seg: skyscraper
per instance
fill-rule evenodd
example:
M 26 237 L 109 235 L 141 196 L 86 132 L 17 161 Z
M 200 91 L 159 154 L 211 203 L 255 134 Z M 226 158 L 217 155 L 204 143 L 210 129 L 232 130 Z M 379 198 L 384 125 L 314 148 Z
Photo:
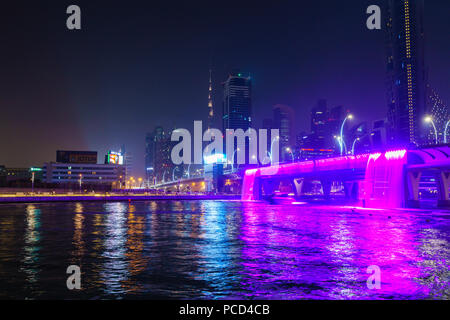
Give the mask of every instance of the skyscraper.
M 230 74 L 224 85 L 223 114 L 223 132 L 227 129 L 243 129 L 245 132 L 251 125 L 252 110 L 251 95 L 251 78 L 247 75 L 237 72 L 235 72 Z
M 320 99 L 317 103 L 311 110 L 311 134 L 307 135 L 303 134 L 297 140 L 297 147 L 299 150 L 300 158 L 305 159 L 320 158 L 329 157 L 339 150 L 339 144 L 335 137 L 340 136 L 340 131 L 343 121 L 343 106 L 338 106 L 334 107 L 329 110 L 325 99 Z M 344 129 L 344 141 L 346 140 L 348 125 Z
M 129 179 L 132 176 L 133 172 L 133 159 L 132 154 L 128 151 L 126 150 L 125 145 L 122 145 L 120 152 L 123 156 L 123 164 L 124 168 L 125 180 Z
M 325 147 L 326 143 L 326 137 L 328 129 L 327 121 L 328 117 L 327 101 L 323 99 L 318 101 L 316 106 L 312 108 L 311 113 L 311 132 L 310 139 L 309 143 L 316 148 L 321 148 Z
M 146 141 L 145 158 L 145 166 L 146 178 L 149 183 L 152 184 L 155 182 L 154 179 L 156 176 L 156 166 L 155 162 L 158 142 L 163 140 L 164 136 L 164 131 L 162 127 L 158 126 L 151 133 L 147 133 L 145 141 Z
M 273 107 L 274 119 L 273 124 L 275 129 L 279 129 L 280 145 L 280 151 L 281 159 L 284 161 L 290 160 L 293 152 L 293 148 L 295 144 L 294 130 L 293 128 L 294 124 L 295 116 L 294 110 L 290 107 L 285 105 L 278 104 Z M 287 148 L 291 148 L 288 151 Z
M 341 134 L 340 133 L 340 128 L 342 124 L 344 117 L 344 107 L 342 106 L 336 106 L 331 109 L 329 113 L 328 120 L 328 132 L 326 138 L 326 143 L 327 147 L 329 147 L 336 146 L 336 142 L 334 136 Z
M 427 130 L 423 120 L 426 113 L 426 98 L 425 91 L 426 77 L 424 63 L 424 57 L 423 0 L 386 0 L 386 10 L 387 62 L 387 95 L 388 103 L 389 139 L 390 143 L 410 143 L 418 145 L 425 143 Z
M 164 128 L 157 126 L 152 133 L 147 134 L 146 139 L 146 169 L 148 182 L 151 184 L 164 181 L 169 181 L 172 177 L 174 165 L 171 159 L 171 150 L 176 142 L 172 142 L 170 138 L 172 133 L 165 134 Z

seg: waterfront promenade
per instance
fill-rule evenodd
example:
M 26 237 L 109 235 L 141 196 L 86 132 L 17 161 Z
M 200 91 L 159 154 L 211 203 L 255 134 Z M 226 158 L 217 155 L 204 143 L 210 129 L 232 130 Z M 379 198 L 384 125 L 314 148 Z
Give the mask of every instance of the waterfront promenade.
M 87 194 L 27 194 L 23 193 L 9 194 L 0 194 L 0 203 L 24 203 L 47 202 L 68 202 L 91 201 L 138 201 L 175 200 L 236 200 L 240 199 L 240 195 L 221 195 L 189 194 L 107 194 L 103 193 Z

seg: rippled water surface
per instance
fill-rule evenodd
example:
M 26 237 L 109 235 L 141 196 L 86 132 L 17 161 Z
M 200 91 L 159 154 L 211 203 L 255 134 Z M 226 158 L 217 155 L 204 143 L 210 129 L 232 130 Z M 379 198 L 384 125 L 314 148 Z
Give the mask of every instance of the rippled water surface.
M 283 206 L 233 201 L 160 201 L 156 202 L 114 203 L 102 203 L 98 202 L 0 205 L 0 298 L 30 299 L 114 299 L 123 298 L 256 299 L 449 299 L 450 221 L 449 211 L 389 211 L 354 209 L 347 207 L 316 207 L 299 204 Z M 66 270 L 69 265 L 80 265 L 82 273 L 82 290 L 70 292 L 66 286 Z M 368 290 L 366 282 L 368 278 L 367 267 L 375 264 L 381 268 L 381 289 Z

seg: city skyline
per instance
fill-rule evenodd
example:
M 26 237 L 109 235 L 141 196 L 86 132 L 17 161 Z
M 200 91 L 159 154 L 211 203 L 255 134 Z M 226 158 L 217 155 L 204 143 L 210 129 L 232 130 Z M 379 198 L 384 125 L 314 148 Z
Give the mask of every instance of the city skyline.
M 239 1 L 126 1 L 87 0 L 26 2 L 19 0 L 2 5 L 0 65 L 0 281 L 0 300 L 144 300 L 170 318 L 280 317 L 291 306 L 294 313 L 308 300 L 334 301 L 357 300 L 449 300 L 450 230 L 450 83 L 449 0 L 395 0 Z
M 236 14 L 237 18 L 247 17 L 246 21 L 239 19 L 227 39 L 236 45 L 230 48 L 214 37 L 209 43 L 203 43 L 204 38 L 224 34 L 223 18 L 216 21 L 207 32 L 201 28 L 213 17 L 203 17 L 199 8 L 179 8 L 179 13 L 186 13 L 185 20 L 164 21 L 160 18 L 153 22 L 160 33 L 152 49 L 145 35 L 156 35 L 152 27 L 144 28 L 148 12 L 140 14 L 136 24 L 115 26 L 108 20 L 118 17 L 120 7 L 111 4 L 103 13 L 94 5 L 79 3 L 83 7 L 85 27 L 79 34 L 72 34 L 63 28 L 59 29 L 58 6 L 43 15 L 49 18 L 41 29 L 31 31 L 26 27 L 37 21 L 29 17 L 33 8 L 24 11 L 24 29 L 11 29 L 7 44 L 14 44 L 15 49 L 7 48 L 2 60 L 4 65 L 10 55 L 20 53 L 15 64 L 5 66 L 5 92 L 0 98 L 5 118 L 10 119 L 1 129 L 2 136 L 12 131 L 17 133 L 12 140 L 2 140 L 0 163 L 10 167 L 38 165 L 50 160 L 57 149 L 94 150 L 102 154 L 126 144 L 134 158 L 134 167 L 143 172 L 144 164 L 145 134 L 158 125 L 168 128 L 173 126 L 189 128 L 193 120 L 207 120 L 205 93 L 208 89 L 210 61 L 212 56 L 214 102 L 215 110 L 220 110 L 222 95 L 221 85 L 228 73 L 237 68 L 250 73 L 252 78 L 254 127 L 260 127 L 261 121 L 271 115 L 273 105 L 286 103 L 296 110 L 296 132 L 309 129 L 309 113 L 314 104 L 321 98 L 327 99 L 330 105 L 342 105 L 359 119 L 371 121 L 386 117 L 384 57 L 384 31 L 369 31 L 364 26 L 366 2 L 352 6 L 345 6 L 341 16 L 331 14 L 337 5 L 330 2 L 328 7 L 319 9 L 317 5 L 304 6 L 297 21 L 289 11 L 293 4 L 282 4 L 275 8 L 257 9 L 257 17 L 251 16 L 251 7 L 246 7 Z M 425 9 L 426 65 L 429 70 L 429 82 L 447 104 L 449 100 L 447 67 L 448 44 L 444 42 L 447 19 L 439 19 L 448 4 L 437 1 L 428 1 Z M 273 16 L 275 21 L 255 28 L 251 23 Z M 125 20 L 139 6 L 122 13 Z M 187 51 L 184 55 L 171 49 L 182 46 Z M 318 15 L 328 18 L 321 21 L 320 28 L 316 21 Z M 52 35 L 44 42 L 39 32 Z M 20 35 L 27 43 L 18 43 L 14 38 Z M 27 95 L 17 96 L 17 88 L 21 88 Z M 267 42 L 280 45 L 267 49 Z M 180 26 L 187 23 L 187 30 L 182 33 Z M 157 53 L 163 51 L 169 56 L 165 58 Z M 123 40 L 120 47 L 114 42 L 118 39 Z M 36 71 L 39 75 L 23 79 Z M 264 32 L 271 40 L 263 39 Z M 336 23 L 342 27 L 334 31 Z M 280 18 L 275 13 L 285 13 Z M 99 45 L 95 39 L 103 39 Z M 39 44 L 37 48 L 28 45 Z M 223 10 L 231 10 L 231 5 Z

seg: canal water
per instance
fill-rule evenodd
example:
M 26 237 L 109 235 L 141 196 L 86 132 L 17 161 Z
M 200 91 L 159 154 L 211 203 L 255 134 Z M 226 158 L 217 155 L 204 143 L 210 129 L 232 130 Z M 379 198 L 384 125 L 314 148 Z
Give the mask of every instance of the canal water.
M 234 201 L 151 201 L 130 203 L 118 202 L 106 203 L 96 202 L 29 204 L 0 204 L 0 298 L 21 299 L 311 299 L 449 299 L 450 223 L 450 212 L 434 210 L 390 211 L 334 206 L 315 206 L 298 203 L 280 206 L 263 203 L 249 203 Z M 81 268 L 81 290 L 68 291 L 66 268 L 75 264 Z M 381 281 L 379 289 L 368 289 L 368 266 L 379 266 Z

